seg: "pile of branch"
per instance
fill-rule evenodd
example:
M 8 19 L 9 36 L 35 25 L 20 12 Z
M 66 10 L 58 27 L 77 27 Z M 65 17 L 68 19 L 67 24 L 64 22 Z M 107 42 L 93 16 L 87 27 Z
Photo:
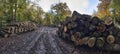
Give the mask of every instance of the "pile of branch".
M 108 50 L 119 50 L 120 48 L 120 29 L 114 26 L 112 19 L 113 18 L 107 18 L 104 20 L 102 20 L 95 16 L 93 17 L 89 15 L 83 14 L 79 14 L 78 12 L 74 11 L 71 17 L 66 17 L 66 21 L 62 22 L 60 28 L 59 26 L 58 34 L 61 38 L 72 41 L 75 45 L 80 46 L 86 45 L 87 46 L 91 48 L 96 48 Z

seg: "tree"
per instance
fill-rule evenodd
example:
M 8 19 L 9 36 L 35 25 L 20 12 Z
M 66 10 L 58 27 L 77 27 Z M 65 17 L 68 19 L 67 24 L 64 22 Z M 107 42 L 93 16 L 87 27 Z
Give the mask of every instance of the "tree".
M 112 0 L 98 0 L 102 2 L 97 6 L 98 8 L 98 14 L 100 18 L 102 18 L 106 16 L 110 16 L 110 12 L 109 9 L 111 1 Z
M 44 20 L 46 25 L 53 25 L 54 17 L 54 15 L 52 13 L 48 12 L 49 13 L 45 13 L 45 17 Z
M 37 7 L 37 15 L 35 19 L 35 21 L 39 24 L 43 24 L 43 17 L 45 12 L 43 11 L 41 7 Z
M 120 0 L 113 0 L 111 6 L 113 8 L 117 11 L 115 12 L 120 12 Z
M 61 22 L 59 21 L 64 21 L 66 17 L 71 15 L 71 12 L 69 8 L 66 3 L 57 3 L 59 4 L 52 5 L 51 8 L 52 11 L 55 15 L 55 21 L 54 21 L 57 25 Z
M 28 0 L 0 0 L 0 5 L 1 3 L 0 9 L 1 7 L 0 14 L 2 14 L 2 18 L 7 20 L 4 21 L 9 22 L 17 21 L 17 18 L 20 18 L 18 17 L 22 15 L 19 15 L 20 13 L 24 12 L 24 8 L 25 10 L 27 6 L 26 3 L 27 5 L 26 1 Z M 25 14 L 21 14 L 23 15 Z M 23 11 L 20 11 L 21 10 Z
M 3 20 L 7 22 L 13 22 L 20 21 L 33 20 L 31 19 L 36 18 L 38 11 L 40 14 L 40 11 L 38 10 L 36 10 L 36 6 L 35 5 L 31 6 L 32 3 L 34 3 L 30 1 L 32 0 L 0 0 L 0 18 L 3 22 Z M 40 1 L 38 0 L 33 0 L 36 1 Z M 31 18 L 31 16 L 32 16 L 32 17 Z
M 111 9 L 112 7 L 115 11 L 114 16 L 116 20 L 116 21 L 120 23 L 120 0 L 113 0 L 111 4 Z

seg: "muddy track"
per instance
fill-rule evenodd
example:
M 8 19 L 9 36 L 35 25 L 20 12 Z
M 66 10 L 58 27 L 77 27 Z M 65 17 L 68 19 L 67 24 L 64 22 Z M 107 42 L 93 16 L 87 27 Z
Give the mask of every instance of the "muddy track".
M 29 50 L 29 48 L 33 45 L 29 46 L 33 41 L 34 44 L 36 38 L 37 40 L 38 36 L 37 37 L 38 32 L 36 31 L 31 31 L 33 32 L 29 32 L 19 35 L 15 35 L 8 38 L 1 38 L 0 41 L 0 53 L 3 54 L 16 54 L 17 53 L 22 54 L 26 54 L 27 52 L 25 51 Z
M 36 42 L 34 47 L 30 50 L 29 54 L 63 54 L 56 42 L 54 41 L 57 41 L 53 38 L 54 36 L 54 35 L 50 33 L 53 32 L 53 31 L 49 29 L 44 29 L 47 31 L 44 31 L 44 34 L 40 36 L 39 40 L 37 41 L 39 42 Z
M 98 50 L 88 49 L 83 47 L 75 48 L 73 44 L 69 43 L 69 42 L 62 39 L 58 37 L 57 33 L 56 35 L 57 28 L 45 27 L 41 27 L 34 31 L 25 33 L 20 35 L 15 35 L 11 37 L 7 38 L 0 38 L 0 54 L 110 54 L 110 52 Z

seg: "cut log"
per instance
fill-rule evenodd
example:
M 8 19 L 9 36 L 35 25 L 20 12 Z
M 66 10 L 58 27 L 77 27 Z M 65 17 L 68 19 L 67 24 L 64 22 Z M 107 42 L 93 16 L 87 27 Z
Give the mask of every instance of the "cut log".
M 118 31 L 117 36 L 120 37 L 120 31 Z
M 21 33 L 21 31 L 22 33 L 21 28 L 17 28 L 19 29 L 19 33 Z
M 89 47 L 93 47 L 95 44 L 96 38 L 94 37 L 92 37 L 88 39 L 88 45 Z
M 113 44 L 112 48 L 114 48 L 112 50 L 116 51 L 120 51 L 120 44 Z
M 96 32 L 93 32 L 92 36 L 99 37 L 103 34 L 102 33 L 98 31 L 94 31 Z
M 101 32 L 103 32 L 107 29 L 106 28 L 105 24 L 101 23 L 99 23 L 97 29 Z
M 89 28 L 90 32 L 95 32 L 96 30 L 96 26 L 92 25 L 90 25 Z
M 64 26 L 64 32 L 67 32 L 67 28 L 68 27 Z
M 19 28 L 15 27 L 15 33 L 18 33 L 18 29 Z
M 4 30 L 6 34 L 7 33 L 10 37 L 11 34 L 16 34 L 26 32 L 28 31 L 25 31 L 25 28 L 29 29 L 27 30 L 32 29 L 33 30 L 37 28 L 35 27 L 37 27 L 35 23 L 29 22 L 16 22 L 12 23 L 9 23 L 5 25 L 5 28 L 3 28 L 3 32 Z M 28 24 L 29 24 L 29 25 L 28 26 Z
M 113 49 L 112 44 L 105 44 L 104 49 L 107 50 L 112 50 Z
M 8 33 L 12 34 L 11 33 L 12 28 L 10 27 L 8 27 Z
M 10 35 L 7 33 L 5 33 L 4 36 L 6 38 Z
M 84 42 L 83 43 L 82 39 L 78 39 L 78 43 L 81 47 L 82 46 Z
M 75 32 L 74 35 L 76 38 L 80 38 L 81 37 L 81 33 L 79 32 Z
M 73 34 L 71 37 L 71 39 L 74 43 L 76 40 Z
M 83 46 L 81 45 L 85 45 L 91 48 L 97 48 L 111 50 L 109 49 L 113 50 L 112 49 L 114 50 L 116 48 L 117 50 L 117 46 L 119 48 L 120 40 L 119 41 L 120 37 L 120 29 L 116 27 L 113 23 L 113 19 L 109 18 L 104 19 L 106 20 L 101 20 L 101 19 L 95 16 L 93 17 L 89 15 L 85 14 L 79 14 L 78 12 L 74 11 L 72 15 L 72 17 L 67 17 L 65 21 L 60 23 L 62 24 L 61 25 L 58 30 L 58 34 L 61 38 L 62 37 L 67 40 L 71 40 L 73 44 Z M 28 24 L 28 28 L 32 28 L 29 26 Z
M 93 17 L 91 20 L 91 23 L 94 25 L 98 25 L 100 21 L 101 20 L 97 17 Z
M 75 42 L 74 40 L 75 45 L 81 45 L 79 46 L 83 45 L 83 42 L 81 38 L 76 38 L 74 35 Z
M 84 37 L 83 39 L 82 37 L 83 44 L 86 45 L 87 45 L 89 37 Z
M 104 37 L 101 37 L 97 38 L 96 42 L 96 46 L 99 47 L 103 47 L 105 42 Z
M 11 34 L 14 34 L 15 32 L 15 27 L 11 27 Z
M 71 23 L 68 23 L 67 28 L 69 29 L 73 28 L 72 27 Z
M 111 25 L 113 22 L 113 20 L 110 16 L 108 19 L 107 17 L 104 21 L 106 25 Z
M 104 48 L 107 50 L 114 51 L 120 51 L 120 44 L 109 44 L 111 45 L 107 44 L 106 44 Z
M 76 32 L 75 34 L 71 36 L 71 40 L 76 44 L 74 45 L 83 45 L 83 42 L 81 38 L 80 39 L 81 35 L 80 32 Z
M 73 22 L 71 22 L 71 26 L 72 28 L 76 28 L 77 27 L 77 23 Z
M 115 37 L 112 35 L 108 35 L 107 40 L 107 41 L 109 44 L 113 44 L 115 41 Z

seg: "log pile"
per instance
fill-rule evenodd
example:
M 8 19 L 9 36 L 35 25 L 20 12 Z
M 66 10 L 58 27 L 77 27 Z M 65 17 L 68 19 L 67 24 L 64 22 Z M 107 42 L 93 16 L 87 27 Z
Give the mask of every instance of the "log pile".
M 6 25 L 6 28 L 4 28 L 1 30 L 2 34 L 0 36 L 7 37 L 11 35 L 12 34 L 19 34 L 30 31 L 34 30 L 38 27 L 37 26 L 35 23 L 28 21 L 24 21 L 26 22 L 20 22 L 10 23 Z M 4 34 L 3 35 L 3 33 L 4 33 Z
M 120 50 L 120 29 L 114 26 L 112 19 L 113 18 L 107 18 L 104 20 L 102 20 L 95 16 L 93 17 L 89 15 L 83 14 L 79 14 L 78 12 L 74 11 L 71 17 L 66 17 L 66 20 L 63 22 L 61 22 L 61 26 L 59 28 L 58 33 L 59 37 L 60 37 L 66 40 L 70 40 L 74 44 L 78 46 L 88 46 L 90 48 L 95 48 L 109 50 L 116 50 L 120 51 L 119 48 Z

